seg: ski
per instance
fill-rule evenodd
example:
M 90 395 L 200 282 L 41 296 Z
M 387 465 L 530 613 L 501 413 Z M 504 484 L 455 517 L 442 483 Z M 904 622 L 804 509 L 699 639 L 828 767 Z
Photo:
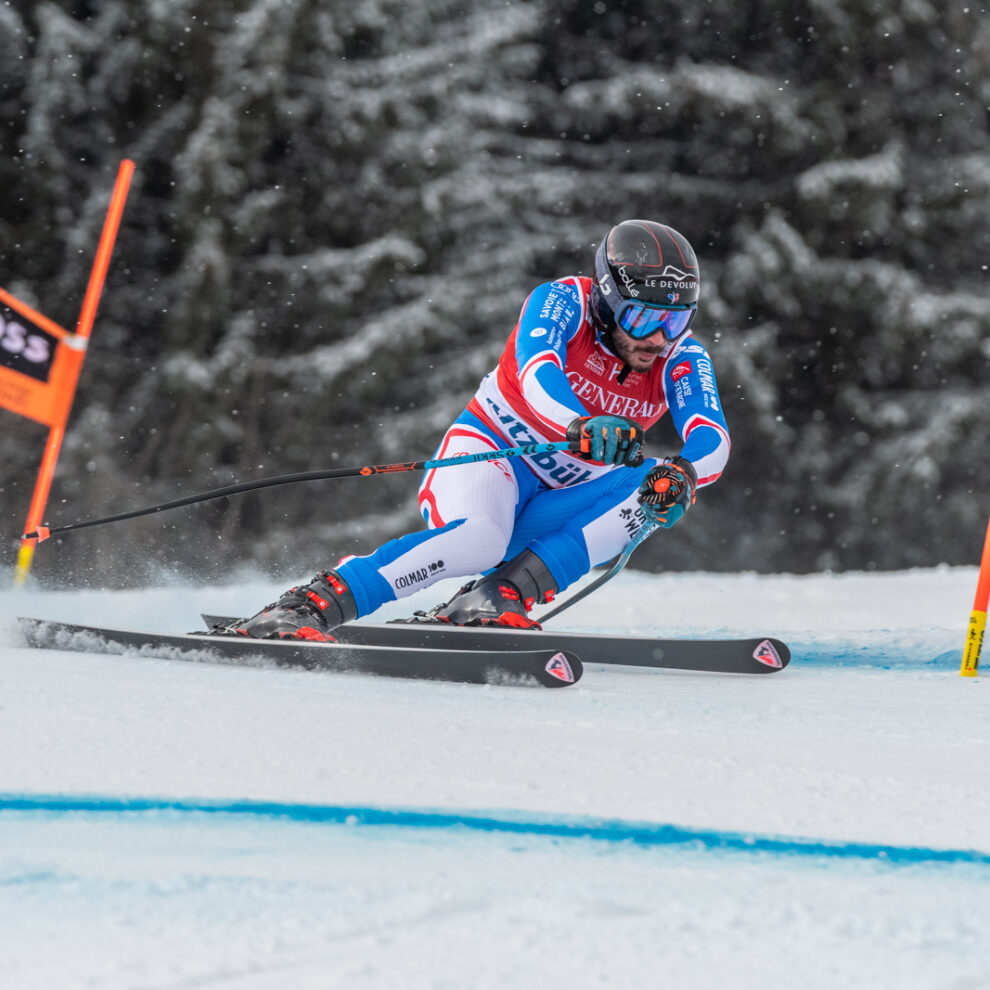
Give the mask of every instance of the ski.
M 250 639 L 242 636 L 199 633 L 179 635 L 88 626 L 19 617 L 20 626 L 29 646 L 77 652 L 122 654 L 156 658 L 262 666 L 270 664 L 285 667 L 480 684 L 537 684 L 551 688 L 564 687 L 579 681 L 584 670 L 580 658 L 571 651 L 557 649 L 552 642 L 532 641 L 519 650 L 494 641 L 485 650 L 467 649 L 436 644 L 412 645 L 405 643 L 326 643 L 306 641 Z
M 396 647 L 443 648 L 462 650 L 531 650 L 545 638 L 550 638 L 555 647 L 575 653 L 586 663 L 611 664 L 725 673 L 767 674 L 782 670 L 790 661 L 790 651 L 786 644 L 776 638 L 726 639 L 662 639 L 653 637 L 505 629 L 490 627 L 457 627 L 435 622 L 396 622 L 384 624 L 354 622 L 338 627 L 333 633 L 340 642 L 354 645 L 371 644 Z M 229 617 L 202 615 L 207 627 L 235 624 L 239 620 Z

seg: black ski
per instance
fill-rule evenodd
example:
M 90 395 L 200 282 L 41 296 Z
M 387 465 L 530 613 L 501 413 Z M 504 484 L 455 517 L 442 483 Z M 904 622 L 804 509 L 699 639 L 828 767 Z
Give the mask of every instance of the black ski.
M 313 670 L 347 671 L 386 676 L 474 683 L 537 684 L 554 688 L 576 683 L 584 673 L 580 658 L 571 651 L 557 649 L 550 638 L 529 642 L 523 648 L 514 649 L 493 641 L 488 649 L 480 650 L 437 645 L 361 643 L 327 643 L 281 640 L 261 640 L 201 633 L 176 635 L 85 626 L 22 618 L 18 620 L 29 646 L 72 651 L 125 654 L 138 652 L 140 656 L 254 665 L 269 664 Z
M 775 638 L 730 639 L 660 639 L 651 637 L 504 629 L 492 627 L 456 627 L 436 622 L 420 622 L 379 624 L 356 622 L 343 625 L 333 632 L 341 643 L 467 650 L 526 650 L 535 648 L 546 638 L 550 638 L 555 647 L 575 653 L 586 663 L 615 664 L 712 672 L 765 674 L 781 670 L 790 662 L 790 651 L 786 644 Z M 232 624 L 239 620 L 227 617 L 203 615 L 207 626 Z

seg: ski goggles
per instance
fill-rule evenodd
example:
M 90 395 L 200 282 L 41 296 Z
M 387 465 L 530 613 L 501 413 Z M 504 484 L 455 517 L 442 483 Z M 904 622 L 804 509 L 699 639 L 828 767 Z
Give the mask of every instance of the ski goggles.
M 672 308 L 626 299 L 614 310 L 614 320 L 616 325 L 634 339 L 643 340 L 662 330 L 667 341 L 674 341 L 689 329 L 696 311 L 695 307 Z

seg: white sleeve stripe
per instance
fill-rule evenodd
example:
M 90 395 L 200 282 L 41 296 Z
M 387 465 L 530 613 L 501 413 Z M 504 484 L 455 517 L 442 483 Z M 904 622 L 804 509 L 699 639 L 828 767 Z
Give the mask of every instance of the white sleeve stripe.
M 579 415 L 577 412 L 555 401 L 533 379 L 532 388 L 528 385 L 524 386 L 523 394 L 535 416 L 545 425 L 561 433 L 565 432 L 569 423 Z
M 696 414 L 687 421 L 684 428 L 682 438 L 685 442 L 690 434 L 696 429 L 700 427 L 707 426 L 713 428 L 721 436 L 721 444 L 729 448 L 731 444 L 727 431 L 717 423 L 703 416 Z
M 532 360 L 527 365 L 521 380 L 523 396 L 529 404 L 532 411 L 542 423 L 560 432 L 565 432 L 567 426 L 578 414 L 572 409 L 560 403 L 547 393 L 537 379 L 535 373 L 537 367 Z
M 696 415 L 689 420 L 684 432 L 684 439 L 697 428 L 709 427 L 715 431 L 719 438 L 719 442 L 713 450 L 692 462 L 698 475 L 698 486 L 702 487 L 715 481 L 719 478 L 728 460 L 731 444 L 728 434 L 722 427 L 702 416 Z
M 698 477 L 698 488 L 703 487 L 716 481 L 721 475 L 725 465 L 727 458 L 721 458 L 714 463 L 710 463 L 715 459 L 713 454 L 693 463 Z
M 531 373 L 535 372 L 536 366 L 545 362 L 550 361 L 563 371 L 563 366 L 559 355 L 554 350 L 547 350 L 531 357 L 519 372 L 519 378 L 521 382 Z

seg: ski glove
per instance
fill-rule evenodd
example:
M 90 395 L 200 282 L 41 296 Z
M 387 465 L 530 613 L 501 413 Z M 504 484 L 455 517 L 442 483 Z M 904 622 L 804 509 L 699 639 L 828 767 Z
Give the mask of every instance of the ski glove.
M 680 519 L 694 502 L 697 483 L 697 474 L 691 462 L 679 456 L 662 459 L 647 475 L 639 487 L 639 502 L 647 518 L 663 529 L 670 528 Z
M 599 415 L 574 419 L 567 427 L 566 438 L 573 443 L 580 442 L 580 449 L 574 453 L 582 459 L 617 466 L 639 466 L 643 461 L 641 450 L 645 432 L 639 424 L 623 417 L 612 415 Z

